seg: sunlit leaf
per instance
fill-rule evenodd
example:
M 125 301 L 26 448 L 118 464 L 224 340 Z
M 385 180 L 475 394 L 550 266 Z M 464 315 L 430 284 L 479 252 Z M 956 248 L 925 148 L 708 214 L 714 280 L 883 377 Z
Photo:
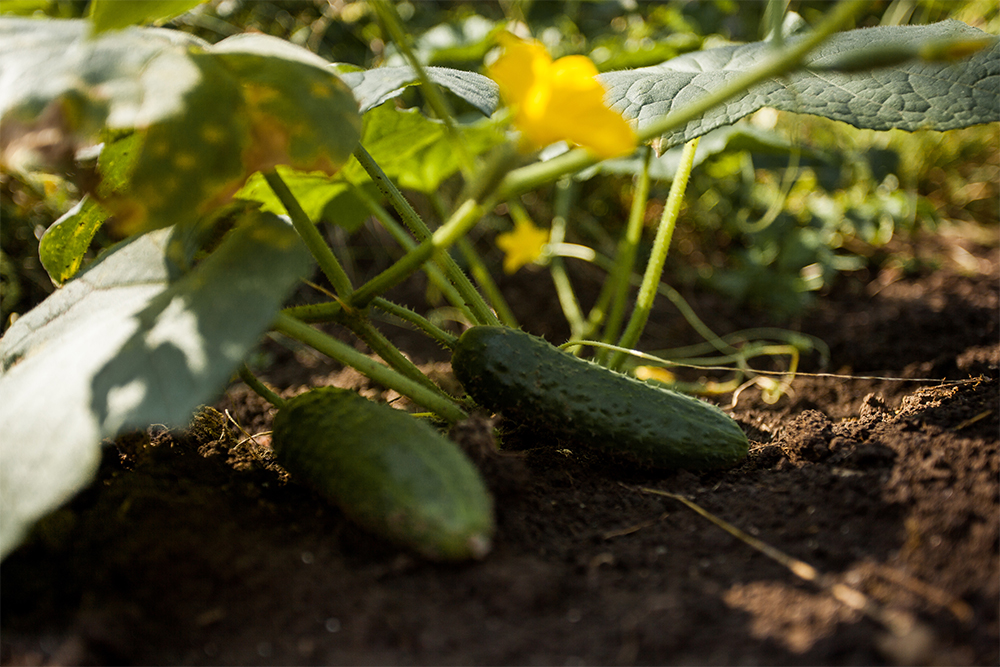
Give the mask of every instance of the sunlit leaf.
M 379 68 L 365 71 L 344 72 L 340 76 L 351 88 L 360 105 L 361 111 L 365 112 L 401 94 L 409 86 L 419 82 L 418 74 L 409 66 Z M 425 67 L 429 79 L 445 88 L 474 107 L 485 115 L 491 115 L 496 109 L 499 103 L 499 93 L 496 84 L 485 76 L 472 72 L 440 67 Z
M 324 61 L 305 50 L 273 37 L 249 33 L 227 39 L 213 47 L 212 52 L 236 76 L 243 89 L 253 142 L 243 157 L 247 174 L 267 170 L 280 163 L 305 171 L 321 171 L 328 174 L 334 174 L 350 156 L 361 134 L 361 123 L 357 103 L 347 86 L 335 76 Z
M 84 20 L 49 20 L 0 17 L 0 113 L 5 121 L 0 135 L 0 163 L 6 168 L 25 170 L 44 167 L 66 168 L 78 149 L 98 142 L 102 129 L 146 127 L 183 113 L 185 96 L 202 82 L 200 73 L 189 58 L 188 49 L 208 45 L 199 39 L 175 31 L 132 28 L 88 40 L 89 22 Z
M 98 171 L 117 180 L 91 193 L 112 213 L 116 232 L 124 234 L 193 221 L 227 203 L 252 173 L 284 163 L 298 169 L 336 173 L 350 155 L 362 129 L 355 99 L 326 62 L 301 47 L 264 35 L 241 35 L 212 46 L 174 31 L 132 28 L 87 39 L 87 21 L 36 21 L 4 18 L 0 23 L 0 56 L 0 83 L 4 124 L 0 143 L 5 168 L 26 170 L 43 166 L 69 171 L 79 148 L 99 142 L 109 130 L 134 130 L 135 151 L 127 168 Z
M 428 118 L 415 109 L 409 110 L 396 109 L 392 104 L 385 104 L 365 114 L 365 129 L 362 143 L 384 172 L 405 188 L 426 192 L 435 191 L 445 179 L 458 171 L 460 167 L 459 157 L 447 135 L 444 123 Z M 490 120 L 483 119 L 475 123 L 460 125 L 458 129 L 465 147 L 471 156 L 479 155 L 505 139 Z M 358 183 L 364 172 L 355 161 L 348 164 L 348 176 Z
M 184 13 L 206 0 L 91 0 L 88 14 L 93 24 L 93 29 L 95 34 L 111 30 L 117 30 L 132 25 L 164 21 Z
M 95 234 L 108 216 L 108 212 L 89 197 L 84 197 L 78 204 L 52 224 L 45 232 L 39 241 L 39 260 L 55 284 L 62 284 L 76 274 Z
M 835 71 L 828 69 L 869 54 L 869 65 L 876 66 L 887 54 L 906 52 L 919 55 L 923 44 L 963 44 L 991 36 L 954 20 L 923 26 L 891 26 L 850 31 L 833 36 L 813 53 L 810 63 L 817 69 L 795 71 L 781 78 L 766 81 L 667 136 L 663 148 L 684 143 L 715 128 L 732 123 L 764 107 L 825 117 L 868 129 L 947 130 L 1000 120 L 1000 45 L 994 37 L 992 44 L 963 61 L 931 62 L 914 58 L 882 67 L 852 71 Z M 720 88 L 770 57 L 770 42 L 758 42 L 689 53 L 653 67 L 604 73 L 599 78 L 609 87 L 607 101 L 641 127 Z
M 171 232 L 163 230 L 139 236 L 117 247 L 16 322 L 0 341 L 0 419 L 5 433 L 0 443 L 0 557 L 15 548 L 35 521 L 71 497 L 94 476 L 97 467 L 101 440 L 129 428 L 143 428 L 153 422 L 182 427 L 199 404 L 211 401 L 261 335 L 296 282 L 310 269 L 310 256 L 290 225 L 272 215 L 251 212 L 208 258 L 188 274 L 170 283 L 170 266 L 164 256 Z

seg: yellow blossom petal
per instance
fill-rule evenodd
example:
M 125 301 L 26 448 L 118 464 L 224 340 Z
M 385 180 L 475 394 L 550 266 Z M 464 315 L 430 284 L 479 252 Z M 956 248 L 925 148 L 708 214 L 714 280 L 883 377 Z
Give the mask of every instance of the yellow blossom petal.
M 500 39 L 504 52 L 489 69 L 489 75 L 498 84 L 502 96 L 513 111 L 513 119 L 524 140 L 534 148 L 540 148 L 555 142 L 564 140 L 587 148 L 602 159 L 630 154 L 637 144 L 635 132 L 622 116 L 604 105 L 605 90 L 595 77 L 598 73 L 592 62 L 584 56 L 569 56 L 553 61 L 543 46 L 535 41 L 523 41 L 506 32 Z
M 504 271 L 509 274 L 513 274 L 523 266 L 537 260 L 542 254 L 545 245 L 549 238 L 548 230 L 538 228 L 529 221 L 516 221 L 514 231 L 501 234 L 496 237 L 496 244 L 505 254 L 503 265 Z

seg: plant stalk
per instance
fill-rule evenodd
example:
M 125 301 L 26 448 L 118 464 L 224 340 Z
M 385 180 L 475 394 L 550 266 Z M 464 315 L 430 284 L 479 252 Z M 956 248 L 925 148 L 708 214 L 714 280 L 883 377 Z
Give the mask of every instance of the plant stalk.
M 274 320 L 273 326 L 275 330 L 302 342 L 345 365 L 349 365 L 375 381 L 408 397 L 417 403 L 427 408 L 449 422 L 457 422 L 468 415 L 449 397 L 439 391 L 434 391 L 420 383 L 405 376 L 357 351 L 353 347 L 317 330 L 305 323 L 280 312 Z
M 655 298 L 672 237 L 683 201 L 683 197 L 690 176 L 699 139 L 697 138 L 686 144 L 683 150 L 677 172 L 674 177 L 668 197 L 654 241 L 652 251 L 638 293 L 632 314 L 624 332 L 618 342 L 618 346 L 624 348 L 633 348 L 645 326 Z M 617 352 L 612 355 L 609 367 L 616 370 L 625 359 L 625 353 Z
M 240 365 L 239 375 L 243 382 L 249 386 L 252 390 L 277 408 L 283 407 L 286 401 L 282 398 L 274 391 L 268 387 L 258 378 L 253 373 L 245 363 Z
M 352 287 L 349 278 L 330 248 L 314 224 L 308 217 L 276 169 L 262 173 L 265 179 L 286 210 L 294 227 L 308 248 L 340 298 L 345 299 L 351 295 Z
M 360 144 L 353 154 L 388 200 L 417 240 L 422 243 L 433 236 L 431 231 L 391 180 L 385 174 L 367 151 Z M 435 259 L 438 265 L 466 303 L 454 303 L 459 307 L 465 306 L 472 312 L 473 320 L 480 324 L 499 324 L 499 320 L 469 279 L 450 255 L 441 252 Z
M 650 171 L 653 148 L 646 146 L 642 170 L 635 189 L 626 230 L 616 253 L 615 264 L 608 282 L 608 296 L 610 308 L 602 338 L 605 342 L 611 342 L 619 336 L 624 316 L 630 280 L 634 267 L 643 227 L 643 223 L 651 184 Z M 591 326 L 596 327 L 603 313 L 595 307 L 590 318 Z M 606 360 L 607 354 L 602 350 L 599 356 Z M 599 297 L 598 305 L 603 301 Z
M 382 205 L 367 193 L 364 189 L 359 187 L 354 190 L 356 194 L 379 222 L 406 251 L 410 251 L 418 245 L 406 231 L 388 212 Z M 449 303 L 463 312 L 470 321 L 475 321 L 472 312 L 451 281 L 447 279 L 438 265 L 434 264 L 425 264 L 423 268 L 432 284 L 440 290 Z M 425 236 L 419 237 L 421 241 L 430 237 L 429 229 Z

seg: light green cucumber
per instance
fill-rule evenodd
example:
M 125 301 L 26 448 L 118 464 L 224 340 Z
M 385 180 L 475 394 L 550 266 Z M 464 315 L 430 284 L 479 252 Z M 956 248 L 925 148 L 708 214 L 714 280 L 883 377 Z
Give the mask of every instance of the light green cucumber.
M 484 557 L 489 550 L 494 527 L 492 500 L 477 470 L 459 447 L 425 422 L 386 405 L 372 402 L 351 391 L 334 388 L 317 388 L 291 399 L 278 411 L 273 424 L 273 445 L 278 462 L 296 479 L 308 483 L 339 506 L 348 517 L 371 532 L 402 544 L 434 560 L 458 560 Z
M 570 442 L 594 448 L 652 467 L 700 470 L 730 467 L 742 460 L 748 452 L 748 440 L 736 422 L 718 408 L 696 398 L 650 385 L 566 353 L 540 338 L 512 328 L 496 326 L 474 326 L 462 334 L 454 350 L 452 364 L 455 375 L 476 402 L 511 419 L 555 433 Z

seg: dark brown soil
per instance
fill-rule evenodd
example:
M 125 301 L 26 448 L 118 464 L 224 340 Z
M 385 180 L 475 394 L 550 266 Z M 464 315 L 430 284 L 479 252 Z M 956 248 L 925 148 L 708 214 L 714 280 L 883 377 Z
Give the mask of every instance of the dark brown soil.
M 915 276 L 849 276 L 798 327 L 831 345 L 830 373 L 940 379 L 935 382 L 800 376 L 780 402 L 769 406 L 756 388 L 744 390 L 732 411 L 752 440 L 751 456 L 737 469 L 709 474 L 651 472 L 632 468 L 506 425 L 505 452 L 478 457 L 496 499 L 498 530 L 493 551 L 484 561 L 461 565 L 430 564 L 362 532 L 344 520 L 337 509 L 284 475 L 271 461 L 266 433 L 249 442 L 217 412 L 206 412 L 186 435 L 153 429 L 110 446 L 98 480 L 68 506 L 44 521 L 29 542 L 2 563 L 2 662 L 16 664 L 998 664 L 1000 586 L 998 464 L 1000 332 L 998 250 L 941 235 L 920 249 L 941 259 L 942 269 Z M 379 394 L 361 377 L 276 347 L 268 380 L 292 393 L 309 383 L 337 384 Z M 504 284 L 528 329 L 556 338 L 563 335 L 544 273 Z M 644 488 L 679 494 L 754 537 L 824 573 L 810 583 L 679 502 Z M 229 411 L 249 433 L 265 433 L 272 417 L 262 400 L 235 384 L 215 408 Z M 690 294 L 695 309 L 719 333 L 769 322 L 708 295 Z M 651 322 L 649 348 L 694 341 L 676 311 L 664 304 Z M 489 443 L 490 424 L 481 417 L 456 429 L 453 436 L 472 449 Z M 445 376 L 449 366 L 431 347 L 412 354 Z M 947 258 L 960 245 L 966 271 Z

